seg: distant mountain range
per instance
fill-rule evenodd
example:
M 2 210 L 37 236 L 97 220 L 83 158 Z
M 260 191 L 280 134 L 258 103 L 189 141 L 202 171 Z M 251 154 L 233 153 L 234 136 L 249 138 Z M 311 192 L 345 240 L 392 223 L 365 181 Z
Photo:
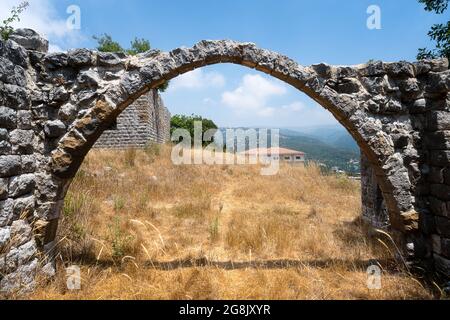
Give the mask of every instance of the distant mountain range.
M 283 147 L 305 152 L 308 160 L 319 162 L 330 168 L 337 167 L 342 170 L 352 173 L 356 173 L 360 171 L 359 164 L 360 154 L 360 150 L 357 144 L 345 128 L 338 126 L 315 126 L 317 127 L 287 128 L 280 129 L 280 147 Z M 225 129 L 221 128 L 223 134 Z M 249 129 L 247 128 L 239 128 L 242 129 Z
M 280 129 L 280 146 L 305 152 L 308 160 L 316 161 L 325 164 L 328 168 L 337 167 L 348 172 L 355 173 L 360 172 L 359 164 L 360 150 L 357 144 L 351 136 L 344 128 L 334 127 L 324 127 L 298 128 Z
M 335 148 L 358 152 L 359 154 L 359 147 L 356 142 L 353 138 L 347 131 L 344 127 L 333 125 L 328 126 L 316 126 L 312 127 L 290 128 L 282 129 L 281 131 L 287 130 L 292 133 L 317 139 L 327 144 L 335 147 Z

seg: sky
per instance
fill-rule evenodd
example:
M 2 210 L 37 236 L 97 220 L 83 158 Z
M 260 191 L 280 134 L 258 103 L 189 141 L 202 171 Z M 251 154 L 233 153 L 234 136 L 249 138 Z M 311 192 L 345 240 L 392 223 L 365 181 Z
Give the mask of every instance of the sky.
M 304 65 L 324 62 L 337 65 L 354 65 L 373 59 L 386 61 L 415 60 L 418 48 L 434 46 L 426 35 L 432 24 L 448 21 L 450 10 L 442 16 L 427 12 L 417 0 L 316 0 L 312 1 L 300 0 L 174 0 L 170 1 L 136 0 L 29 0 L 30 6 L 15 26 L 32 28 L 49 38 L 51 51 L 61 51 L 79 47 L 94 48 L 96 44 L 91 36 L 108 33 L 126 48 L 134 37 L 149 39 L 152 47 L 166 51 L 182 46 L 190 46 L 203 39 L 230 39 L 255 43 L 260 47 L 281 53 Z M 257 126 L 282 127 L 297 127 L 338 124 L 331 114 L 301 92 L 274 78 L 241 66 L 222 64 L 202 68 L 174 79 L 162 98 L 172 114 L 198 114 L 213 120 L 221 127 Z M 366 22 L 373 17 L 374 12 L 367 9 L 374 4 L 380 11 L 380 28 L 369 29 Z M 0 20 L 4 18 L 13 6 L 22 0 L 0 0 Z M 76 28 L 66 26 L 68 21 Z

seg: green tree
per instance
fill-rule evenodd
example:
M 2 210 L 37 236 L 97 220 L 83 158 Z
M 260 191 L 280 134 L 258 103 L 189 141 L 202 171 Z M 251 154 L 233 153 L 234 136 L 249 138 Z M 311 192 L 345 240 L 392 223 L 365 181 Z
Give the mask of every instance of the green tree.
M 211 129 L 217 132 L 218 128 L 217 125 L 211 120 L 195 115 L 188 116 L 184 115 L 174 115 L 171 119 L 171 136 L 175 130 L 180 129 L 185 129 L 189 131 L 193 144 L 194 140 L 194 123 L 198 121 L 202 123 L 202 142 L 204 146 L 214 141 L 204 142 L 203 141 L 204 134 Z
M 125 51 L 121 45 L 117 42 L 113 40 L 111 36 L 105 33 L 106 34 L 104 34 L 100 36 L 93 36 L 93 40 L 94 38 L 96 40 L 98 44 L 96 48 L 99 52 L 123 52 Z
M 16 21 L 20 21 L 20 15 L 29 5 L 28 1 L 24 1 L 17 6 L 18 7 L 12 7 L 10 16 L 4 20 L 0 26 L 0 35 L 3 40 L 7 40 L 11 34 L 14 30 L 14 28 L 10 25 Z
M 420 48 L 417 58 L 420 59 L 427 59 L 441 57 L 447 57 L 450 61 L 450 21 L 447 21 L 447 23 L 434 24 L 428 34 L 432 40 L 436 42 L 436 48 L 434 49 Z M 443 14 L 448 8 L 449 0 L 418 0 L 425 5 L 425 10 L 432 12 L 434 11 L 437 14 Z
M 136 37 L 132 42 L 131 40 L 131 45 L 129 49 L 124 49 L 118 42 L 114 41 L 110 35 L 105 33 L 105 34 L 98 36 L 92 36 L 97 41 L 97 45 L 96 49 L 101 52 L 122 52 L 126 53 L 130 55 L 135 55 L 149 51 L 151 48 L 150 42 L 145 39 L 140 39 Z M 161 93 L 167 90 L 170 81 L 166 81 L 157 88 Z
M 131 42 L 131 48 L 127 50 L 127 53 L 131 55 L 135 55 L 149 51 L 151 48 L 150 43 L 149 41 L 145 39 L 140 39 L 136 38 L 132 41 Z

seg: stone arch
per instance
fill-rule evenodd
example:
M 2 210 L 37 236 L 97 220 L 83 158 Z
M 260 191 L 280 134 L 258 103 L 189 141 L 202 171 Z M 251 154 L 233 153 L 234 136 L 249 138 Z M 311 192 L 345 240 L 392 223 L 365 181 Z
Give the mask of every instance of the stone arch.
M 73 123 L 72 127 L 61 140 L 52 155 L 51 174 L 63 179 L 71 179 L 78 169 L 84 157 L 101 134 L 106 124 L 110 123 L 128 106 L 144 93 L 179 75 L 204 66 L 221 63 L 231 63 L 258 70 L 286 82 L 306 94 L 330 112 L 349 132 L 354 137 L 364 154 L 375 169 L 379 184 L 388 206 L 392 223 L 398 229 L 404 231 L 412 226 L 405 225 L 404 213 L 410 215 L 413 208 L 412 196 L 408 192 L 409 186 L 395 184 L 391 179 L 401 179 L 398 174 L 405 174 L 405 170 L 397 171 L 402 166 L 401 159 L 395 159 L 393 144 L 389 136 L 382 131 L 380 121 L 367 115 L 365 104 L 370 96 L 359 78 L 365 74 L 371 72 L 369 66 L 349 67 L 335 67 L 324 64 L 320 64 L 309 67 L 304 67 L 285 56 L 258 47 L 251 43 L 242 43 L 226 40 L 221 41 L 202 41 L 191 48 L 179 48 L 168 53 L 153 51 L 134 57 L 129 57 L 124 63 L 125 71 L 118 81 L 103 86 L 104 93 L 95 101 L 95 104 L 84 116 Z M 389 169 L 394 165 L 396 170 L 389 172 L 382 167 L 390 164 Z M 91 69 L 83 73 L 95 75 Z M 400 202 L 396 195 L 404 196 Z
M 12 288 L 22 281 L 27 284 L 32 283 L 32 273 L 39 269 L 37 255 L 51 256 L 59 217 L 67 189 L 87 153 L 101 134 L 122 111 L 144 93 L 179 75 L 199 67 L 220 63 L 233 63 L 258 70 L 284 81 L 306 94 L 332 113 L 356 140 L 373 169 L 388 209 L 392 226 L 397 232 L 401 246 L 418 258 L 432 258 L 439 270 L 448 276 L 450 272 L 450 130 L 449 100 L 450 74 L 447 60 L 386 63 L 377 61 L 355 66 L 331 66 L 324 63 L 305 67 L 284 56 L 258 47 L 251 43 L 241 43 L 228 40 L 214 41 L 202 41 L 190 48 L 179 48 L 169 52 L 151 51 L 132 57 L 121 54 L 95 52 L 85 49 L 73 50 L 67 53 L 46 53 L 48 43 L 31 30 L 17 30 L 8 41 L 0 41 L 0 249 L 9 241 L 9 253 L 0 254 L 0 261 L 9 260 L 7 264 L 0 263 L 0 272 L 7 275 L 0 278 L 0 288 Z

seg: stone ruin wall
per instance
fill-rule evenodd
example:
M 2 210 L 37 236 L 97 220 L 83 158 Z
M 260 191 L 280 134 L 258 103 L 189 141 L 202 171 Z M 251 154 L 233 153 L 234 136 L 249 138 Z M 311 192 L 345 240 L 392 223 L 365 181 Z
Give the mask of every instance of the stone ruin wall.
M 389 216 L 385 202 L 381 191 L 376 179 L 376 175 L 367 158 L 364 154 L 361 154 L 361 179 L 362 219 L 369 225 L 378 229 L 385 229 L 389 227 Z
M 8 41 L 0 41 L 0 291 L 12 291 L 19 288 L 32 289 L 34 277 L 41 271 L 49 275 L 55 275 L 53 254 L 57 245 L 56 232 L 66 191 L 85 156 L 105 128 L 131 103 L 144 93 L 179 75 L 196 68 L 217 63 L 234 63 L 259 70 L 291 84 L 324 106 L 348 129 L 368 158 L 388 208 L 392 230 L 398 235 L 398 246 L 410 261 L 425 263 L 448 278 L 450 274 L 450 72 L 447 59 L 388 63 L 378 61 L 350 67 L 323 65 L 302 66 L 284 56 L 257 47 L 251 43 L 242 43 L 226 40 L 200 42 L 191 48 L 180 48 L 167 52 L 151 51 L 141 55 L 130 57 L 123 54 L 104 53 L 83 49 L 78 49 L 63 53 L 47 53 L 48 43 L 31 30 L 22 29 L 15 32 Z M 371 195 L 374 188 L 369 174 L 366 186 L 372 185 L 365 194 Z M 374 209 L 378 203 L 378 196 L 371 203 Z
M 171 116 L 169 110 L 166 108 L 160 95 L 156 89 L 142 96 L 120 114 L 117 118 L 116 122 L 112 124 L 111 128 L 103 133 L 94 146 L 96 148 L 123 148 L 136 147 L 141 148 L 146 146 L 149 142 L 160 143 L 165 143 L 170 141 L 170 120 Z

